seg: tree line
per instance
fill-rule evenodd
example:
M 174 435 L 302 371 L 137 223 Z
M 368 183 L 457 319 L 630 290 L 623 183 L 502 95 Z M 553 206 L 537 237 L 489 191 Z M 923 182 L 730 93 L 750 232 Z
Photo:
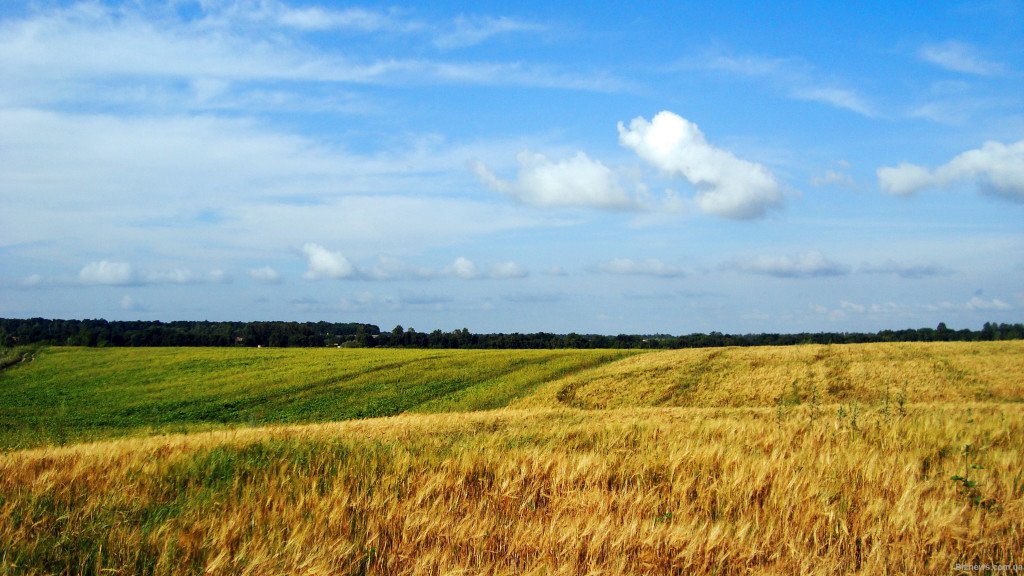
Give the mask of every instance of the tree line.
M 594 334 L 516 333 L 475 334 L 465 328 L 448 332 L 437 330 L 427 333 L 397 326 L 390 331 L 381 331 L 377 325 L 361 323 L 308 322 L 110 321 L 100 319 L 78 320 L 0 318 L 0 346 L 7 347 L 35 344 L 82 346 L 194 346 L 206 347 L 245 346 L 298 347 L 381 347 L 515 349 L 592 348 L 635 348 L 668 349 L 701 347 L 892 342 L 973 341 L 1024 339 L 1024 324 L 985 323 L 981 330 L 954 330 L 941 323 L 935 328 L 884 330 L 873 333 L 846 332 L 731 334 L 716 332 L 673 336 L 666 334 L 638 335 L 621 334 L 614 336 Z

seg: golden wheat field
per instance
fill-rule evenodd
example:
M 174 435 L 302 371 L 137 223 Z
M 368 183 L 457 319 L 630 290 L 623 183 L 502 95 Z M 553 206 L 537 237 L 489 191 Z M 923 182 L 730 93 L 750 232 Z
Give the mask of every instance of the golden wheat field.
M 0 456 L 0 572 L 15 574 L 575 574 L 956 574 L 964 564 L 1024 565 L 1024 342 L 860 345 L 688 350 L 635 355 L 552 379 L 497 410 L 435 414 L 405 414 L 384 418 L 132 437 L 109 441 L 8 451 Z

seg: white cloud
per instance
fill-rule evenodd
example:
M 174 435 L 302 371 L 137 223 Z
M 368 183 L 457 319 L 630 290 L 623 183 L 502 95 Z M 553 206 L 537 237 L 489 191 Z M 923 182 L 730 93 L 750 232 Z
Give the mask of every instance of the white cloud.
M 331 279 L 351 278 L 355 272 L 355 268 L 349 260 L 341 253 L 329 251 L 324 247 L 314 243 L 307 243 L 301 249 L 307 260 L 307 270 L 303 276 L 306 280 Z
M 856 184 L 853 178 L 850 174 L 830 169 L 826 171 L 824 175 L 812 177 L 811 184 L 816 187 L 829 186 L 838 186 L 846 188 L 856 188 Z
M 822 253 L 815 251 L 810 251 L 796 257 L 784 256 L 769 256 L 763 255 L 753 259 L 735 263 L 729 267 L 746 273 L 759 274 L 783 278 L 821 277 L 845 275 L 848 271 L 846 267 L 827 258 Z
M 511 261 L 507 261 L 491 265 L 489 269 L 489 278 L 504 279 L 523 278 L 528 276 L 529 272 L 518 263 Z
M 382 255 L 377 257 L 377 261 L 371 268 L 364 270 L 360 270 L 360 274 L 367 278 L 375 280 L 427 279 L 437 276 L 435 271 L 428 268 L 412 266 L 401 260 L 392 256 Z
M 78 276 L 80 281 L 84 284 L 109 285 L 129 285 L 137 282 L 130 264 L 125 262 L 115 262 L 104 260 L 96 262 L 91 262 L 85 265 L 80 271 Z
M 201 281 L 200 277 L 190 270 L 183 268 L 179 268 L 170 270 L 145 273 L 144 278 L 146 283 L 161 284 L 193 284 Z
M 562 267 L 557 265 L 553 265 L 545 269 L 543 273 L 548 276 L 559 277 L 568 275 L 568 272 Z
M 754 56 L 735 56 L 718 53 L 711 53 L 694 60 L 690 66 L 718 71 L 749 78 L 763 78 L 786 96 L 793 99 L 821 103 L 869 117 L 877 116 L 875 108 L 857 91 L 821 81 L 811 65 L 801 59 Z
M 898 262 L 890 260 L 880 264 L 866 264 L 861 267 L 862 272 L 877 274 L 893 274 L 906 279 L 917 279 L 930 277 L 951 275 L 953 271 L 943 266 L 934 263 L 916 262 Z
M 970 310 L 1006 310 L 1011 309 L 1011 306 L 1002 300 L 996 298 L 989 300 L 987 300 L 978 296 L 973 296 L 968 302 L 966 307 Z
M 494 263 L 486 268 L 486 272 L 482 272 L 476 263 L 465 257 L 460 256 L 440 271 L 440 276 L 451 276 L 466 280 L 486 278 L 491 279 L 514 279 L 523 278 L 529 276 L 529 271 L 521 265 L 513 261 L 506 261 Z
M 442 49 L 452 49 L 475 45 L 501 34 L 532 32 L 540 32 L 546 28 L 542 25 L 508 17 L 472 17 L 460 16 L 455 19 L 451 30 L 440 33 L 434 39 L 435 46 Z
M 544 207 L 577 206 L 610 209 L 637 209 L 637 202 L 626 193 L 619 184 L 616 174 L 601 162 L 590 159 L 585 153 L 579 152 L 572 158 L 555 162 L 540 154 L 522 150 L 517 156 L 519 170 L 515 181 L 500 180 L 484 163 L 478 161 L 471 163 L 471 167 L 481 182 L 492 189 L 508 195 L 526 204 Z
M 881 188 L 887 192 L 897 195 L 908 195 L 935 185 L 935 180 L 928 170 L 922 167 L 904 162 L 894 167 L 881 167 L 876 172 Z
M 404 57 L 391 51 L 380 57 L 354 57 L 351 50 L 307 43 L 301 36 L 302 32 L 341 29 L 388 33 L 415 31 L 422 26 L 389 13 L 357 8 L 334 10 L 317 7 L 291 8 L 277 1 L 221 3 L 200 2 L 198 16 L 190 19 L 169 10 L 134 2 L 115 6 L 83 2 L 66 9 L 41 10 L 21 19 L 7 19 L 0 40 L 0 62 L 4 62 L 7 81 L 0 92 L 0 101 L 29 105 L 97 100 L 107 105 L 133 95 L 146 110 L 203 105 L 202 99 L 191 99 L 192 81 L 219 82 L 219 93 L 234 93 L 234 103 L 249 99 L 237 95 L 265 93 L 266 83 L 385 84 L 468 84 L 544 86 L 580 90 L 615 91 L 628 84 L 603 73 L 575 73 L 519 62 L 463 62 Z M 479 21 L 490 28 L 480 30 L 491 35 L 526 23 L 499 19 Z
M 644 160 L 666 173 L 681 175 L 697 188 L 696 204 L 703 212 L 733 219 L 748 219 L 762 217 L 771 209 L 780 207 L 783 199 L 780 188 L 773 174 L 762 165 L 738 158 L 733 153 L 710 145 L 697 125 L 671 112 L 664 111 L 659 113 L 649 122 L 640 117 L 634 119 L 627 128 L 620 122 L 618 126 L 620 144 L 633 150 Z
M 994 141 L 986 142 L 981 148 L 970 150 L 960 154 L 947 163 L 933 170 L 914 164 L 902 163 L 895 167 L 881 167 L 876 172 L 881 188 L 887 192 L 898 195 L 908 195 L 927 188 L 948 187 L 958 182 L 967 182 L 975 185 L 984 191 L 1013 200 L 1024 201 L 1024 139 L 1009 145 Z
M 23 279 L 22 285 L 28 287 L 35 287 L 44 284 L 45 280 L 40 274 L 33 274 Z
M 121 298 L 120 305 L 121 309 L 127 311 L 140 311 L 143 309 L 139 304 L 131 295 L 126 295 Z
M 984 76 L 997 74 L 1002 72 L 1004 68 L 1002 64 L 985 60 L 978 55 L 973 47 L 965 43 L 954 41 L 949 41 L 943 43 L 926 45 L 921 47 L 918 53 L 919 57 L 926 61 L 951 71 Z
M 465 279 L 472 279 L 478 277 L 479 274 L 475 263 L 468 259 L 460 256 L 450 265 L 445 268 L 445 273 Z
M 273 268 L 268 265 L 259 268 L 251 269 L 248 272 L 249 277 L 258 282 L 270 284 L 276 284 L 282 281 L 281 275 Z
M 653 276 L 667 278 L 681 277 L 687 274 L 682 268 L 668 264 L 653 258 L 641 261 L 637 261 L 627 258 L 618 258 L 601 263 L 596 267 L 599 271 L 607 274 Z
M 828 104 L 838 108 L 855 112 L 864 116 L 871 117 L 875 115 L 871 106 L 857 93 L 851 90 L 832 87 L 811 87 L 794 90 L 791 95 L 797 99 Z

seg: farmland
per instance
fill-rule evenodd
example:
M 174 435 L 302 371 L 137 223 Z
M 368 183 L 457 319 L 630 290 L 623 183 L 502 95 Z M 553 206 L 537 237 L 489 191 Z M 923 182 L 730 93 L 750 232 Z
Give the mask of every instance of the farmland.
M 956 563 L 1021 563 L 1024 543 L 1024 342 L 996 342 L 702 349 L 665 352 L 586 351 L 47 349 L 0 374 L 0 413 L 6 451 L 0 458 L 0 569 L 12 573 L 297 574 L 718 574 L 952 573 Z

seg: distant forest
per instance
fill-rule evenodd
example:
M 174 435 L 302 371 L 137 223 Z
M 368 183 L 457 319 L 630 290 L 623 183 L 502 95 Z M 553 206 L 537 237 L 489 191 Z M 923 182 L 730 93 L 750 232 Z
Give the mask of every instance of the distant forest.
M 767 333 L 738 335 L 715 332 L 675 336 L 663 334 L 614 336 L 590 334 L 516 333 L 474 334 L 467 330 L 420 332 L 402 326 L 383 332 L 376 325 L 357 323 L 306 322 L 113 321 L 101 320 L 59 320 L 32 318 L 28 319 L 0 319 L 0 346 L 7 347 L 36 344 L 80 346 L 96 346 L 299 347 L 395 347 L 422 348 L 533 349 L 574 348 L 641 348 L 662 349 L 731 346 L 789 345 L 810 343 L 829 344 L 883 342 L 948 341 L 974 341 L 1024 339 L 1024 324 L 986 323 L 981 330 L 954 330 L 941 323 L 935 328 L 885 330 L 874 333 L 829 332 L 786 334 Z

